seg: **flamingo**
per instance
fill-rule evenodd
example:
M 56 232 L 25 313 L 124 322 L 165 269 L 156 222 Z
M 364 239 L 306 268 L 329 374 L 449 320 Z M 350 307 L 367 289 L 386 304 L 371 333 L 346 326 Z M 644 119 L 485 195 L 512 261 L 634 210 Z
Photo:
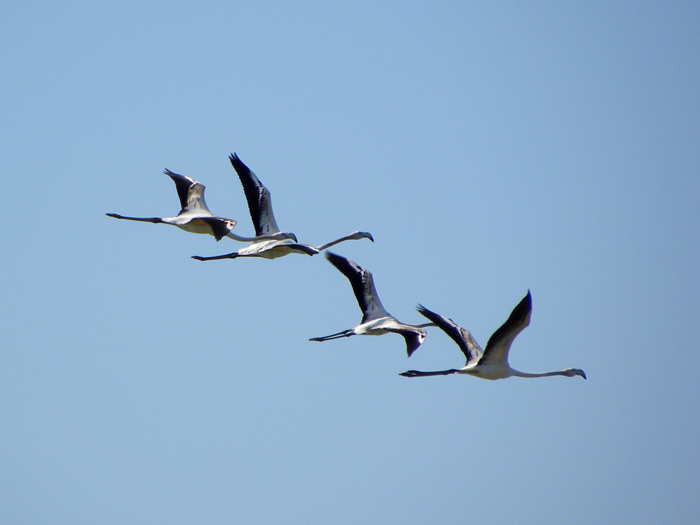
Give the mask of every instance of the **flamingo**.
M 106 215 L 114 218 L 145 222 L 169 224 L 192 233 L 213 235 L 217 241 L 229 234 L 236 224 L 235 220 L 215 216 L 209 211 L 204 198 L 205 186 L 189 177 L 177 174 L 165 168 L 164 174 L 168 175 L 175 183 L 181 205 L 181 210 L 176 217 L 154 217 L 148 218 L 123 216 L 115 213 L 107 213 Z
M 252 221 L 255 228 L 256 236 L 251 244 L 235 252 L 223 255 L 209 257 L 199 256 L 193 256 L 194 259 L 202 261 L 224 259 L 232 259 L 240 257 L 260 257 L 268 259 L 272 259 L 295 253 L 314 255 L 334 245 L 347 240 L 358 240 L 364 238 L 375 241 L 370 233 L 357 231 L 319 246 L 298 243 L 295 234 L 282 234 L 275 219 L 272 207 L 270 192 L 260 181 L 256 175 L 233 153 L 229 158 L 241 181 L 246 197 Z M 278 238 L 274 236 L 281 236 L 287 238 Z
M 466 357 L 466 364 L 463 368 L 429 372 L 410 370 L 399 375 L 407 377 L 415 377 L 457 374 L 466 374 L 485 379 L 494 380 L 512 377 L 532 378 L 554 376 L 565 376 L 569 377 L 580 376 L 586 379 L 586 375 L 582 369 L 568 368 L 564 370 L 540 373 L 531 373 L 521 372 L 510 367 L 508 360 L 508 356 L 511 345 L 517 335 L 529 325 L 532 311 L 532 301 L 530 291 L 514 309 L 508 319 L 490 338 L 484 351 L 473 338 L 469 331 L 459 326 L 450 319 L 446 318 L 419 305 L 418 311 L 446 333 L 456 342 Z
M 327 259 L 342 273 L 347 277 L 351 284 L 363 316 L 361 324 L 337 333 L 322 337 L 311 338 L 310 341 L 324 341 L 357 335 L 382 335 L 388 333 L 398 333 L 405 338 L 409 358 L 421 344 L 426 336 L 425 326 L 434 326 L 433 322 L 415 326 L 401 323 L 387 312 L 380 300 L 375 287 L 372 274 L 352 261 L 331 252 L 326 252 Z

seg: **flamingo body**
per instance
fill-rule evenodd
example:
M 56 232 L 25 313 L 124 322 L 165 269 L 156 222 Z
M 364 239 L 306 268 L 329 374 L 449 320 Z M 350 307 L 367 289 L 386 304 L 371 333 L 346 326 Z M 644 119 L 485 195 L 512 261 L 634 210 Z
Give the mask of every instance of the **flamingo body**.
M 386 311 L 380 300 L 375 287 L 372 274 L 352 261 L 331 252 L 326 252 L 327 259 L 342 273 L 347 277 L 350 282 L 363 315 L 361 324 L 338 333 L 326 336 L 311 338 L 310 341 L 316 341 L 320 342 L 343 337 L 348 337 L 356 335 L 382 335 L 388 333 L 396 333 L 402 335 L 406 342 L 407 353 L 409 358 L 425 339 L 426 331 L 420 326 L 408 325 L 400 322 Z
M 148 218 L 123 216 L 118 214 L 109 213 L 105 215 L 115 218 L 135 221 L 170 224 L 190 233 L 213 235 L 217 241 L 229 234 L 236 224 L 235 220 L 215 216 L 209 211 L 204 198 L 205 186 L 189 177 L 177 174 L 167 169 L 163 172 L 172 178 L 176 186 L 181 206 L 181 210 L 176 217 L 152 217 Z
M 202 261 L 225 259 L 234 259 L 240 257 L 259 257 L 269 259 L 273 259 L 293 253 L 314 255 L 338 243 L 348 240 L 355 240 L 366 238 L 374 242 L 371 233 L 357 231 L 345 236 L 317 247 L 312 245 L 298 243 L 295 234 L 281 232 L 273 212 L 271 193 L 234 152 L 229 159 L 239 177 L 245 194 L 256 235 L 249 246 L 228 254 L 210 257 L 198 256 L 192 258 Z M 246 239 L 231 234 L 229 236 L 238 240 Z
M 484 351 L 476 342 L 469 331 L 463 328 L 450 319 L 446 318 L 419 305 L 418 311 L 446 333 L 457 343 L 466 358 L 466 365 L 460 369 L 451 369 L 439 371 L 426 372 L 410 370 L 399 375 L 407 377 L 418 377 L 457 374 L 464 374 L 491 380 L 505 379 L 511 377 L 522 377 L 529 378 L 553 376 L 557 375 L 571 377 L 578 375 L 586 379 L 584 371 L 580 369 L 570 368 L 553 372 L 535 373 L 522 372 L 514 369 L 508 364 L 508 357 L 511 345 L 518 334 L 530 324 L 532 308 L 532 301 L 530 291 L 514 309 L 508 319 L 490 338 Z

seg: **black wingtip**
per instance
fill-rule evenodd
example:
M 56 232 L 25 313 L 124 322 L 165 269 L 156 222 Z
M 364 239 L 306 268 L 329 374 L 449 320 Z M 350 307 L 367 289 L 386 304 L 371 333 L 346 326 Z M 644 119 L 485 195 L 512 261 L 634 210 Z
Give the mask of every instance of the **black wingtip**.
M 357 272 L 357 265 L 345 257 L 339 255 L 330 251 L 326 251 L 325 254 L 326 259 L 335 267 L 348 278 Z M 358 270 L 362 272 L 362 269 Z
M 530 310 L 532 309 L 532 298 L 529 288 L 528 291 L 526 295 L 521 301 L 516 308 L 520 307 L 521 308 L 525 307 L 526 308 Z
M 419 313 L 434 323 L 438 322 L 443 318 L 440 315 L 430 310 L 423 306 L 424 305 L 419 304 L 416 309 Z
M 229 155 L 229 159 L 234 169 L 239 169 L 243 166 L 247 167 L 241 160 L 235 152 Z

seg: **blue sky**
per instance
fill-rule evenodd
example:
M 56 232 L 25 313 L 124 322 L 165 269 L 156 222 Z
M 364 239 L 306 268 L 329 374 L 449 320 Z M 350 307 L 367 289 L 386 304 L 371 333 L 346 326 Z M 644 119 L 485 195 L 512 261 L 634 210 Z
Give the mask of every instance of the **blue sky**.
M 632 523 L 696 523 L 700 512 L 699 390 L 696 376 L 700 200 L 700 8 L 693 2 L 505 3 L 218 3 L 174 2 L 71 3 L 28 2 L 4 8 L 0 23 L 2 166 L 6 184 L 0 260 L 4 303 L 0 326 L 0 517 L 3 523 Z M 400 371 L 460 367 L 464 358 L 446 334 L 431 328 L 423 346 L 408 360 L 400 336 L 358 337 L 318 344 L 307 339 L 352 327 L 362 317 L 347 280 L 320 256 L 197 262 L 190 255 L 216 255 L 242 247 L 238 243 L 185 233 L 168 226 L 115 221 L 104 213 L 170 217 L 179 211 L 176 193 L 164 167 L 204 182 L 211 211 L 237 220 L 236 233 L 253 234 L 243 192 L 226 156 L 235 151 L 272 191 L 278 223 L 306 243 L 319 244 L 358 229 L 372 232 L 376 241 L 345 242 L 334 249 L 372 271 L 384 306 L 401 321 L 419 324 L 418 303 L 456 320 L 484 344 L 529 289 L 533 297 L 533 321 L 512 346 L 511 365 L 529 372 L 581 367 L 589 377 L 488 382 L 469 377 L 402 378 Z

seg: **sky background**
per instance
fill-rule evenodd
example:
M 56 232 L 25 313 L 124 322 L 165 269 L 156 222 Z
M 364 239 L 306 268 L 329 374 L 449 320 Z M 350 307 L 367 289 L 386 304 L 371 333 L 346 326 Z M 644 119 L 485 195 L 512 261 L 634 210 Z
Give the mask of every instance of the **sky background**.
M 9 524 L 236 523 L 446 523 L 697 523 L 700 518 L 700 387 L 697 379 L 700 243 L 700 8 L 696 2 L 353 2 L 27 2 L 0 8 L 0 142 L 5 197 L 2 209 L 0 359 L 0 522 Z M 362 318 L 348 281 L 320 255 L 199 262 L 189 256 L 227 253 L 244 244 L 186 233 L 170 226 L 118 221 L 104 215 L 175 216 L 179 207 L 174 185 L 162 172 L 165 167 L 203 182 L 211 212 L 238 220 L 235 233 L 253 235 L 244 194 L 227 156 L 235 151 L 271 191 L 279 227 L 314 245 L 360 229 L 376 238 L 339 244 L 334 250 L 372 271 L 384 306 L 403 323 L 424 322 L 415 309 L 418 302 L 468 328 L 483 346 L 529 289 L 533 297 L 533 321 L 512 346 L 511 366 L 532 373 L 578 366 L 588 377 L 487 381 L 461 376 L 407 379 L 397 374 L 407 370 L 462 367 L 460 349 L 437 328 L 409 360 L 402 337 L 391 335 L 314 343 L 307 340 L 355 326 Z

